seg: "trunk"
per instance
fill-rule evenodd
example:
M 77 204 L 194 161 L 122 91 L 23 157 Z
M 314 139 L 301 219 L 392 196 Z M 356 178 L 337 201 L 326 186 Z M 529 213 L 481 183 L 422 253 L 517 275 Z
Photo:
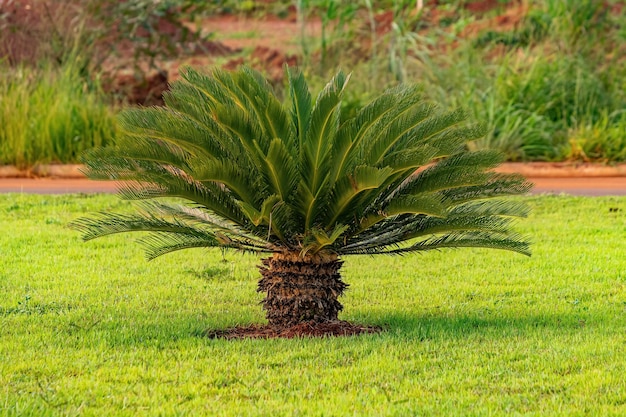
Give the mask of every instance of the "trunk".
M 257 291 L 266 293 L 266 297 L 262 302 L 269 324 L 273 326 L 286 327 L 305 322 L 324 322 L 337 320 L 338 313 L 343 307 L 337 300 L 347 287 L 338 272 L 342 264 L 336 255 L 328 254 L 319 254 L 301 257 L 296 253 L 274 253 L 272 257 L 262 259 L 262 265 L 258 267 L 263 277 L 259 282 Z

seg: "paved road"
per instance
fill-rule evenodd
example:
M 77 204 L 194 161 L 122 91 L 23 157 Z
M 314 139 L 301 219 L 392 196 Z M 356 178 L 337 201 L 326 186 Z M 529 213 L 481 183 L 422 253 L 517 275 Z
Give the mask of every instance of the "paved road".
M 585 196 L 610 196 L 608 195 L 622 196 L 626 196 L 626 177 L 594 177 L 590 178 L 528 178 L 536 184 L 532 192 L 536 194 L 548 193 L 557 194 L 563 193 L 572 195 Z
M 0 193 L 18 193 L 41 194 L 57 194 L 80 193 L 112 193 L 116 190 L 114 182 L 91 181 L 84 179 L 53 179 L 43 178 L 39 179 L 19 178 L 13 179 L 0 179 Z
M 528 178 L 536 184 L 532 194 L 552 193 L 557 194 L 564 193 L 573 195 L 590 196 L 617 195 L 626 195 L 626 177 L 597 177 L 593 178 Z M 0 193 L 22 193 L 45 194 L 90 193 L 110 193 L 115 192 L 115 183 L 109 182 L 92 181 L 81 179 L 20 179 L 0 179 Z

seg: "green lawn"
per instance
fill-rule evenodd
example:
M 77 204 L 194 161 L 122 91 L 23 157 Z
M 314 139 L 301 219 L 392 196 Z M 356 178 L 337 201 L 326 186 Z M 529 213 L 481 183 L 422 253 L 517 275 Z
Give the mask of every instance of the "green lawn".
M 349 286 L 341 318 L 386 328 L 382 334 L 350 338 L 224 341 L 204 338 L 202 331 L 264 320 L 256 291 L 257 257 L 229 252 L 198 250 L 175 253 L 147 263 L 131 235 L 119 235 L 86 243 L 65 225 L 86 212 L 127 209 L 129 205 L 112 196 L 33 196 L 0 194 L 0 415 L 131 415 L 307 415 L 488 416 L 511 415 L 626 415 L 626 198 L 530 197 L 533 214 L 517 226 L 534 241 L 532 258 L 506 252 L 465 249 L 399 257 L 348 257 L 342 271 Z

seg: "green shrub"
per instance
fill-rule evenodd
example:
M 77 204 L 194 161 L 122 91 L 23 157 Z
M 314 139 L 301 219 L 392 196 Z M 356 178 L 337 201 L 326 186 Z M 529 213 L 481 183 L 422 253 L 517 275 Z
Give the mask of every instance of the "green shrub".
M 492 91 L 488 91 L 487 98 L 482 98 L 482 108 L 474 102 L 476 117 L 487 122 L 489 126 L 489 134 L 480 145 L 485 148 L 495 148 L 506 152 L 510 159 L 556 159 L 560 154 L 562 148 L 567 146 L 567 132 L 584 121 L 593 125 L 602 119 L 604 112 L 615 107 L 613 94 L 594 68 L 581 57 L 563 56 L 543 56 L 534 51 L 516 61 L 510 59 L 504 60 L 498 68 Z
M 82 151 L 97 146 L 102 146 L 112 139 L 115 130 L 113 112 L 98 89 L 80 77 L 73 66 L 68 65 L 59 69 L 49 66 L 39 69 L 23 67 L 11 69 L 3 67 L 0 79 L 0 165 L 11 164 L 24 168 L 39 162 L 68 163 L 77 162 Z
M 543 0 L 540 4 L 539 9 L 545 13 L 546 19 L 550 21 L 550 30 L 554 36 L 568 44 L 575 47 L 580 47 L 580 43 L 592 45 L 590 42 L 578 42 L 584 40 L 580 38 L 589 38 L 592 33 L 600 33 L 606 30 L 609 22 L 608 15 L 608 6 L 605 1 L 595 0 Z
M 468 109 L 474 120 L 485 123 L 488 134 L 470 145 L 475 149 L 496 149 L 506 154 L 509 160 L 550 160 L 583 156 L 572 147 L 572 141 L 580 142 L 577 131 L 591 126 L 594 130 L 593 151 L 588 157 L 592 159 L 621 160 L 620 141 L 617 136 L 624 125 L 619 123 L 620 117 L 615 116 L 625 107 L 624 89 L 619 87 L 625 77 L 620 66 L 597 61 L 591 55 L 555 53 L 549 46 L 517 48 L 501 57 L 487 58 L 488 50 L 482 51 L 466 44 L 444 57 L 421 54 L 420 59 L 412 69 L 411 78 L 418 78 L 425 91 L 431 98 L 452 108 L 460 106 Z M 606 149 L 610 154 L 601 156 L 597 153 L 601 149 Z M 592 143 L 586 138 L 585 144 Z
M 583 123 L 569 132 L 569 147 L 566 154 L 562 155 L 566 158 L 573 159 L 611 161 L 622 161 L 626 160 L 626 113 L 623 111 L 609 115 L 605 115 L 594 123 Z

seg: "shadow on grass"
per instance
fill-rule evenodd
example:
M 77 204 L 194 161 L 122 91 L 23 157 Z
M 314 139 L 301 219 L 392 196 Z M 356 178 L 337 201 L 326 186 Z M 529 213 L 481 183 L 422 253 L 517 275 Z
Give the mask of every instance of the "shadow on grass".
M 372 316 L 369 324 L 381 326 L 384 330 L 382 334 L 387 334 L 417 340 L 427 340 L 472 338 L 485 335 L 492 337 L 509 337 L 547 331 L 551 333 L 568 333 L 584 327 L 585 323 L 579 320 L 575 315 L 567 314 L 558 314 L 526 315 L 514 317 L 508 316 L 489 316 L 466 314 L 440 316 L 434 315 L 412 315 L 397 313 L 383 314 Z
M 143 315 L 130 318 L 122 316 L 105 318 L 93 316 L 71 321 L 58 325 L 61 330 L 58 342 L 64 345 L 103 344 L 111 348 L 123 348 L 150 347 L 163 348 L 172 347 L 182 342 L 188 341 L 192 342 L 206 337 L 206 329 L 211 328 L 217 328 L 225 326 L 233 326 L 240 324 L 224 320 L 218 323 L 218 318 L 209 318 L 201 314 L 181 314 L 168 316 L 150 317 Z M 252 323 L 253 319 L 247 320 L 242 319 L 240 323 Z
M 579 330 L 586 325 L 577 316 L 564 314 L 511 316 L 484 316 L 479 314 L 461 313 L 454 315 L 414 315 L 398 313 L 369 312 L 350 321 L 360 325 L 381 326 L 383 330 L 380 334 L 365 337 L 401 338 L 413 341 L 473 339 L 479 337 L 487 337 L 492 339 L 505 338 L 541 333 L 551 334 L 568 333 Z M 220 330 L 261 323 L 262 319 L 256 320 L 252 317 L 223 317 L 212 318 L 197 314 L 178 314 L 171 316 L 150 317 L 146 316 L 109 318 L 104 320 L 93 317 L 81 323 L 67 322 L 61 326 L 64 330 L 59 341 L 65 345 L 74 343 L 78 345 L 94 343 L 103 343 L 112 348 L 154 347 L 159 348 L 173 347 L 181 342 L 207 339 L 207 330 Z

